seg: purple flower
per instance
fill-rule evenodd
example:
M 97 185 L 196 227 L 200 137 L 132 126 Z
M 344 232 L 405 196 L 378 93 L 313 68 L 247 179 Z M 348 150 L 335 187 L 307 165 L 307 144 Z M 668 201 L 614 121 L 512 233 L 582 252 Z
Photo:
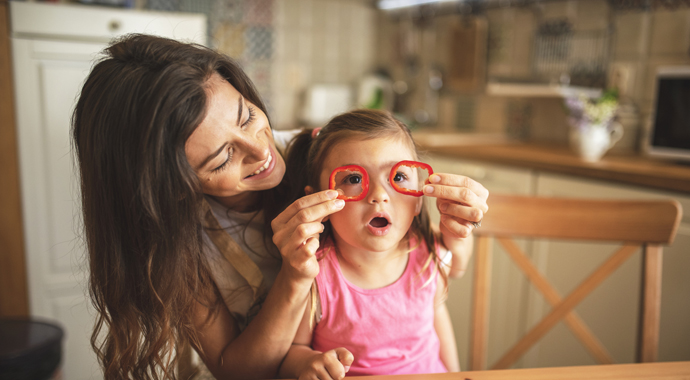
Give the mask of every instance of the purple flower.
M 568 116 L 567 121 L 570 126 L 582 130 L 594 125 L 600 125 L 608 128 L 613 120 L 615 116 L 618 104 L 617 98 L 610 95 L 605 95 L 598 99 L 591 99 L 579 94 L 579 96 L 565 97 L 564 104 L 568 112 Z

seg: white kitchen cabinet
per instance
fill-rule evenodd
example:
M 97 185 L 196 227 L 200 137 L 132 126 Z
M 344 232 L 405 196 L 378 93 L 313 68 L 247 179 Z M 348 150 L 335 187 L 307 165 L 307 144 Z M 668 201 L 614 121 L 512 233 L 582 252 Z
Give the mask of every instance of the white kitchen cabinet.
M 88 379 L 102 377 L 89 341 L 93 322 L 93 313 L 86 288 L 87 264 L 80 234 L 80 208 L 78 183 L 69 138 L 71 114 L 83 82 L 90 69 L 94 59 L 113 37 L 124 33 L 145 32 L 205 44 L 206 16 L 191 14 L 169 14 L 86 6 L 17 2 L 11 1 L 10 7 L 13 66 L 22 205 L 27 266 L 30 313 L 33 317 L 46 318 L 59 323 L 65 330 L 62 367 L 63 379 Z
M 480 182 L 492 193 L 526 194 L 543 196 L 628 199 L 673 198 L 680 202 L 685 212 L 674 243 L 664 249 L 659 361 L 673 361 L 690 360 L 690 280 L 687 274 L 690 263 L 690 195 L 668 192 L 525 169 L 432 155 L 428 160 L 436 172 L 448 172 L 466 175 Z M 635 358 L 638 312 L 640 298 L 641 254 L 637 253 L 616 271 L 577 307 L 577 311 L 617 362 L 633 362 Z M 492 296 L 490 318 L 488 363 L 493 363 L 551 309 L 496 243 L 493 258 Z M 616 245 L 599 243 L 586 245 L 560 241 L 542 241 L 528 245 L 522 241 L 522 248 L 562 295 L 566 295 L 614 251 Z M 526 354 L 514 367 L 535 367 L 585 365 L 596 363 L 564 324 L 560 323 Z M 471 304 L 472 262 L 467 273 L 463 278 L 451 282 L 448 304 L 455 330 L 462 365 L 466 367 L 469 341 L 469 308 Z M 435 209 L 431 207 L 434 218 L 438 217 Z

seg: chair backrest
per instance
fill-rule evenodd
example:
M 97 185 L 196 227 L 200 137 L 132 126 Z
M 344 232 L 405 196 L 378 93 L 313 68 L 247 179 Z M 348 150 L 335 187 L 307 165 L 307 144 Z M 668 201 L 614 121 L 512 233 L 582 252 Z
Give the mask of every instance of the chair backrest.
M 573 309 L 582 300 L 629 257 L 641 247 L 643 254 L 643 277 L 637 355 L 637 362 L 656 361 L 658 339 L 661 281 L 662 245 L 672 244 L 682 216 L 680 204 L 674 200 L 602 200 L 501 195 L 492 194 L 489 199 L 489 209 L 482 222 L 482 226 L 474 231 L 476 238 L 475 267 L 470 340 L 470 370 L 480 370 L 486 367 L 492 245 L 497 240 L 531 282 L 552 306 L 552 310 L 493 365 L 492 369 L 509 368 L 555 325 L 562 320 L 599 363 L 612 363 L 613 359 Z M 621 247 L 574 290 L 563 299 L 511 238 L 546 239 L 560 239 L 576 241 L 596 241 L 621 242 Z

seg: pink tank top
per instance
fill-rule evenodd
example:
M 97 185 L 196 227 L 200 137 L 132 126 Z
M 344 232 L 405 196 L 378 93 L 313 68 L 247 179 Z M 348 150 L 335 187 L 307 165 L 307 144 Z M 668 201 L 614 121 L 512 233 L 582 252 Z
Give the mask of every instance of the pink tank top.
M 440 358 L 440 343 L 434 327 L 434 297 L 437 286 L 433 263 L 421 274 L 422 269 L 428 257 L 426 245 L 422 244 L 409 254 L 408 264 L 402 276 L 393 284 L 377 289 L 362 289 L 348 282 L 342 274 L 332 243 L 328 242 L 316 256 L 325 255 L 320 262 L 320 272 L 316 278 L 323 316 L 315 327 L 312 340 L 312 349 L 323 352 L 339 347 L 346 347 L 355 357 L 347 376 L 431 373 L 448 372 Z M 433 280 L 424 285 L 433 273 Z

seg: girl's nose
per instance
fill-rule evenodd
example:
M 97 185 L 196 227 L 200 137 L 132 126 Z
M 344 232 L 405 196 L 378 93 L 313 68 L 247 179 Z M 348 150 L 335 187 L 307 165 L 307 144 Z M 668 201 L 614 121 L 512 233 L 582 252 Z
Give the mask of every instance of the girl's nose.
M 367 196 L 369 203 L 386 203 L 390 201 L 390 198 L 387 187 L 387 182 L 382 183 L 379 181 L 370 181 L 370 187 Z

